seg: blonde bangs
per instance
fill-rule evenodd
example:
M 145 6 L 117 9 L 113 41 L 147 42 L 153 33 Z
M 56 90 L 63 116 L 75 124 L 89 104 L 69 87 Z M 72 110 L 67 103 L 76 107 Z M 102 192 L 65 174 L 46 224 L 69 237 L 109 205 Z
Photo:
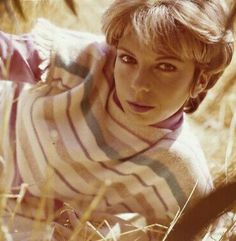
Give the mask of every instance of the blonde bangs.
M 117 45 L 120 38 L 130 31 L 134 31 L 140 41 L 149 46 L 151 46 L 154 51 L 165 54 L 177 56 L 186 59 L 194 60 L 196 64 L 203 65 L 202 67 L 208 68 L 208 64 L 215 69 L 219 69 L 221 65 L 225 65 L 224 61 L 218 63 L 213 59 L 218 58 L 223 46 L 225 46 L 224 38 L 222 37 L 225 33 L 224 29 L 220 27 L 217 28 L 213 26 L 217 24 L 219 25 L 223 24 L 224 20 L 220 21 L 213 17 L 208 19 L 206 22 L 201 15 L 200 6 L 197 6 L 189 1 L 178 1 L 168 0 L 150 1 L 132 0 L 128 1 L 120 0 L 116 0 L 110 10 L 106 12 L 103 18 L 103 28 L 108 44 Z M 211 32 L 207 32 L 204 26 L 208 26 L 212 24 Z
M 124 34 L 128 29 L 133 29 L 132 18 L 133 15 L 136 10 L 145 5 L 144 1 L 132 0 L 128 1 L 118 0 L 113 2 L 103 16 L 102 21 L 102 30 L 105 34 L 107 43 L 113 45 L 117 45 L 117 44 L 119 40 Z
M 132 18 L 132 27 L 137 35 L 141 42 L 145 43 L 147 46 L 151 46 L 154 51 L 166 55 L 171 55 L 185 59 L 189 59 L 193 60 L 197 63 L 203 65 L 209 64 L 213 57 L 219 53 L 219 45 L 211 44 L 210 41 L 204 42 L 201 40 L 201 36 L 197 36 L 196 32 L 194 32 L 186 26 L 179 22 L 175 15 L 171 12 L 171 8 L 169 8 L 164 5 L 161 5 L 155 8 L 145 9 L 146 8 L 140 9 L 135 12 Z

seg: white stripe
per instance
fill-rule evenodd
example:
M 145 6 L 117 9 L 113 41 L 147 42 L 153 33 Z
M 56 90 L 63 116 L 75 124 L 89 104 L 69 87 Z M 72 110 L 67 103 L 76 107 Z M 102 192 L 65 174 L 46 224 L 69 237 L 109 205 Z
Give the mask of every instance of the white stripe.
M 44 156 L 40 147 L 38 141 L 37 137 L 34 131 L 33 124 L 31 120 L 30 112 L 32 103 L 33 103 L 35 98 L 37 98 L 37 94 L 33 95 L 29 93 L 30 94 L 25 94 L 23 98 L 21 100 L 20 99 L 18 112 L 20 118 L 18 118 L 16 131 L 18 136 L 20 137 L 21 135 L 21 121 L 23 126 L 25 126 L 25 136 L 27 136 L 29 141 L 28 141 L 30 146 L 27 146 L 27 149 L 31 149 L 31 153 L 32 153 L 34 157 L 33 160 L 28 160 L 31 161 L 36 162 L 36 163 L 39 168 L 39 173 L 44 174 L 45 169 L 47 165 Z M 38 116 L 38 112 L 34 114 L 34 119 L 40 119 L 43 118 Z M 27 154 L 27 150 L 22 150 L 26 152 Z M 34 109 L 35 111 L 35 106 Z
M 79 104 L 81 100 L 78 100 L 78 94 L 80 95 L 82 91 L 79 87 L 75 88 L 74 87 L 71 97 L 71 104 L 70 113 L 72 121 L 75 127 L 77 133 L 81 138 L 81 140 L 85 148 L 89 153 L 93 160 L 107 160 L 108 158 L 105 153 L 99 147 L 96 142 L 96 140 L 92 132 L 87 124 Z
M 43 185 L 40 182 L 40 179 L 36 179 L 38 178 L 35 176 L 31 174 L 33 174 L 30 167 L 29 168 L 28 162 L 25 155 L 25 150 L 22 150 L 20 145 L 17 145 L 17 156 L 18 160 L 19 170 L 24 182 L 28 184 L 29 184 L 29 190 L 32 194 L 36 196 L 40 196 L 40 190 L 38 187 L 38 185 Z M 40 176 L 40 173 L 38 173 L 38 176 Z M 19 144 L 19 140 L 17 140 L 18 142 Z

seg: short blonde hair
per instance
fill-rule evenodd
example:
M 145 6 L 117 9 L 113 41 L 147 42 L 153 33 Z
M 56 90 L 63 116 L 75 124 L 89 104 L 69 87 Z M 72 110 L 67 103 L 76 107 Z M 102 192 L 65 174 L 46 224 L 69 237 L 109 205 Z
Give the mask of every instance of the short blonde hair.
M 214 86 L 226 67 L 231 62 L 233 51 L 233 37 L 231 29 L 226 29 L 228 13 L 221 0 L 209 0 L 205 1 L 201 0 L 115 0 L 107 10 L 103 17 L 103 25 L 102 29 L 106 36 L 107 43 L 111 45 L 117 45 L 119 40 L 127 31 L 132 30 L 137 34 L 140 40 L 149 45 L 155 50 L 193 60 L 196 62 L 195 81 L 198 75 L 203 72 L 208 76 L 208 84 L 205 90 L 196 98 L 189 98 L 184 107 L 184 111 L 188 113 L 194 112 L 205 97 L 208 90 Z

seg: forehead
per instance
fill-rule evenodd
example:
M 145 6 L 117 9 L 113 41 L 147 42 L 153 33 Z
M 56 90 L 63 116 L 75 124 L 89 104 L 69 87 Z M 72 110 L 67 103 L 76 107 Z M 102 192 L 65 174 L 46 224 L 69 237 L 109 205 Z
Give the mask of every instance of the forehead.
M 156 39 L 155 42 L 151 43 L 142 38 L 136 33 L 133 31 L 128 31 L 123 34 L 123 36 L 119 39 L 118 43 L 117 48 L 125 50 L 130 51 L 134 54 L 138 52 L 147 57 L 148 56 L 151 58 L 156 58 L 162 56 L 167 56 L 181 60 L 182 58 L 181 56 L 171 52 L 164 48 L 162 43 Z
M 145 48 L 151 48 L 133 31 L 125 31 L 121 38 L 119 39 L 118 43 L 118 47 L 122 46 L 126 46 L 139 48 L 143 49 L 143 48 L 147 49 Z

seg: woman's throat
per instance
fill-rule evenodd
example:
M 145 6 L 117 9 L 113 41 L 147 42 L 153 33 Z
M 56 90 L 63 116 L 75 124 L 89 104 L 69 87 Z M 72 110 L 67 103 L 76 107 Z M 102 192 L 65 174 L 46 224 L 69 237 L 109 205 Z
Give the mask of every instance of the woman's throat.
M 183 121 L 183 107 L 181 107 L 178 111 L 171 116 L 164 120 L 155 124 L 151 125 L 152 126 L 158 128 L 174 130 L 178 128 L 182 125 Z

